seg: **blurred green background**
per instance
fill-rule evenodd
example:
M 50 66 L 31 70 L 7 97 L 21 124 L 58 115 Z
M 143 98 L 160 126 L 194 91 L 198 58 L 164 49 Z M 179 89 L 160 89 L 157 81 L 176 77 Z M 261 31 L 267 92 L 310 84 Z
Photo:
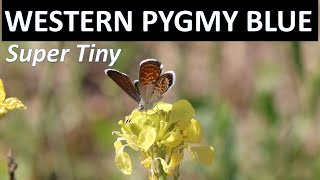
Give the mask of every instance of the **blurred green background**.
M 216 151 L 216 158 L 211 166 L 198 165 L 187 152 L 181 171 L 182 179 L 237 179 L 244 180 L 259 179 L 263 180 L 276 179 L 320 179 L 320 47 L 319 42 L 0 42 L 0 77 L 3 81 L 8 97 L 17 97 L 23 101 L 28 109 L 23 111 L 16 110 L 9 112 L 7 116 L 0 121 L 0 179 L 7 179 L 7 165 L 6 156 L 9 149 L 13 149 L 18 166 L 16 174 L 18 180 L 93 179 L 101 180 L 110 179 L 147 179 L 146 171 L 139 163 L 139 153 L 129 151 L 133 158 L 133 174 L 129 176 L 124 175 L 115 167 L 113 143 L 117 137 L 111 135 L 113 130 L 118 130 L 117 122 L 131 112 L 138 105 L 110 79 L 103 73 L 110 63 L 96 63 L 78 62 L 79 50 L 75 48 L 77 44 L 96 44 L 96 48 L 121 48 L 122 50 L 118 60 L 112 68 L 125 72 L 135 80 L 138 76 L 138 66 L 141 60 L 154 57 L 164 63 L 164 71 L 173 69 L 176 73 L 176 85 L 164 96 L 163 101 L 173 103 L 181 99 L 186 99 L 191 102 L 196 111 L 196 117 L 201 123 L 204 133 L 203 143 L 213 145 Z M 67 56 L 64 63 L 55 63 L 43 62 L 34 67 L 29 63 L 8 63 L 3 60 L 9 56 L 6 48 L 15 43 L 24 49 L 33 48 L 70 48 L 71 52 Z

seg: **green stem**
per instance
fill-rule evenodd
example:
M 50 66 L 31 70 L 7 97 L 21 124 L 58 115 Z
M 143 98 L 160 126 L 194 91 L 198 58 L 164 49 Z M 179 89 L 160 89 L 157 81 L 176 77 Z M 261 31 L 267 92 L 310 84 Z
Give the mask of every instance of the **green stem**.
M 154 146 L 150 147 L 152 148 L 151 153 L 152 161 L 151 161 L 151 172 L 150 170 L 152 177 L 154 175 L 153 172 L 155 171 L 152 171 L 153 170 L 155 170 L 154 157 Z
M 166 173 L 164 172 L 163 167 L 160 161 L 159 166 L 159 179 L 162 180 L 166 180 Z M 162 158 L 162 159 L 166 159 L 163 157 L 163 154 L 162 147 L 159 147 L 158 150 L 158 156 Z

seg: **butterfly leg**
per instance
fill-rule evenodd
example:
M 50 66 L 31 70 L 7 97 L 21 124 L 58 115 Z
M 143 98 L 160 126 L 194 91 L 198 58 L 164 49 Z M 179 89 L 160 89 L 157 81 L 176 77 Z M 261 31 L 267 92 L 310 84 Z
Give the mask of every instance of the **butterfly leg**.
M 131 118 L 127 116 L 125 118 L 125 123 L 127 124 L 131 122 Z

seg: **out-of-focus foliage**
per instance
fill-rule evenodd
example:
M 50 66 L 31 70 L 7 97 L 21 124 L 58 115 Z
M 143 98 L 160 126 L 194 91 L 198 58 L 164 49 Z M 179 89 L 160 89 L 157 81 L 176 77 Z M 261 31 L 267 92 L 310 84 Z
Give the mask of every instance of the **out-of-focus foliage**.
M 137 79 L 138 65 L 141 60 L 148 58 L 158 58 L 164 63 L 164 71 L 173 69 L 176 73 L 176 84 L 165 95 L 162 101 L 172 104 L 180 99 L 187 99 L 195 110 L 195 117 L 202 126 L 203 143 L 212 145 L 215 149 L 215 160 L 207 167 L 194 162 L 190 154 L 186 153 L 181 166 L 181 179 L 320 179 L 320 84 L 320 54 L 318 42 L 81 42 L 82 43 L 95 43 L 97 48 L 123 48 L 119 58 L 113 67 L 128 74 L 133 79 Z M 102 179 L 147 179 L 146 171 L 135 151 L 126 151 L 131 158 L 132 172 L 130 176 L 123 175 L 117 168 L 114 162 L 115 153 L 113 144 L 117 137 L 111 135 L 113 130 L 117 129 L 119 120 L 136 108 L 137 104 L 103 73 L 110 63 L 78 63 L 79 50 L 75 48 L 80 42 L 16 42 L 20 48 L 70 48 L 71 52 L 67 55 L 64 63 L 53 63 L 43 62 L 34 67 L 29 63 L 8 63 L 3 60 L 10 56 L 6 50 L 11 43 L 3 41 L 0 45 L 0 77 L 5 81 L 6 97 L 18 97 L 29 108 L 23 111 L 11 111 L 0 122 L 0 179 L 7 179 L 6 154 L 10 148 L 14 150 L 16 161 L 19 165 L 16 173 L 17 179 L 29 180 L 56 179 Z M 87 51 L 85 57 L 90 56 Z

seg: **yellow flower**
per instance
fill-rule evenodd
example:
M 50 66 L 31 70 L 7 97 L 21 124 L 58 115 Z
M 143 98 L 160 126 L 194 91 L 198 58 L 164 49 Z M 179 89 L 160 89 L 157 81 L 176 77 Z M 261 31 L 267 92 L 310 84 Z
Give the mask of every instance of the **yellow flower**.
M 6 99 L 6 92 L 5 92 L 3 84 L 1 78 L 0 80 L 0 119 L 1 119 L 7 114 L 8 110 L 19 109 L 26 109 L 26 107 L 19 99 L 15 97 L 11 97 Z
M 170 159 L 170 163 L 168 165 L 167 163 L 164 159 L 160 159 L 161 161 L 161 163 L 166 174 L 170 175 L 170 176 L 174 175 L 174 171 L 176 167 L 180 164 L 183 159 L 183 153 L 179 153 L 177 152 L 173 154 L 172 155 Z
M 150 175 L 150 179 L 159 178 L 162 171 L 167 175 L 173 176 L 178 174 L 179 166 L 183 160 L 184 154 L 183 150 L 188 149 L 194 159 L 205 165 L 210 164 L 214 158 L 214 149 L 210 146 L 200 144 L 202 137 L 202 129 L 200 124 L 194 117 L 195 111 L 190 103 L 184 99 L 172 104 L 160 102 L 151 109 L 146 112 L 142 112 L 135 110 L 127 117 L 125 122 L 121 120 L 117 123 L 121 126 L 121 131 L 116 131 L 112 133 L 118 136 L 118 137 L 114 145 L 116 152 L 115 162 L 117 167 L 125 174 L 131 174 L 131 163 L 130 156 L 124 152 L 124 147 L 129 147 L 136 151 L 140 151 L 142 155 L 141 159 L 141 163 L 145 168 L 149 168 Z

